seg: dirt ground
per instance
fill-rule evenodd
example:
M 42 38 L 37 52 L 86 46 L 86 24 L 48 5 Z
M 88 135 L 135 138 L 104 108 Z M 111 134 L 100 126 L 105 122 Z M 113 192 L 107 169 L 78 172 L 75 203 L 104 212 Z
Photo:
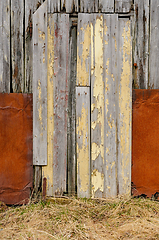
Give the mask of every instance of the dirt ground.
M 55 239 L 106 239 L 104 240 L 111 239 L 159 239 L 159 202 L 150 200 L 151 199 L 133 198 L 128 200 L 124 199 L 106 200 L 98 199 L 94 200 L 78 199 L 66 199 L 68 198 L 56 199 L 51 198 L 44 201 L 40 201 L 36 203 L 31 202 L 27 206 L 15 207 L 8 207 L 1 203 L 0 206 L 0 239 L 27 239 L 32 240 Z

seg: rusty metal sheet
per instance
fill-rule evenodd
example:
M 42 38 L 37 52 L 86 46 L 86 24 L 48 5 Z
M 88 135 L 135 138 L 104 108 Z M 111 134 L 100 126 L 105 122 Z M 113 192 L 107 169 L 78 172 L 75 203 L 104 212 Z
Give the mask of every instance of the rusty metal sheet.
M 18 94 L 14 93 L 8 94 L 2 94 L 1 92 L 0 97 L 0 157 L 1 155 L 0 164 L 0 200 L 7 204 L 18 204 L 27 203 L 30 196 L 30 189 L 32 188 L 33 172 L 33 160 L 32 154 L 33 150 L 32 143 L 33 142 L 32 135 L 32 126 L 33 122 L 32 113 L 32 94 Z
M 159 141 L 159 90 L 133 90 L 133 118 L 132 141 L 132 194 L 135 196 L 142 195 L 146 195 L 147 197 L 151 197 L 157 193 L 159 193 L 159 145 L 158 147 Z

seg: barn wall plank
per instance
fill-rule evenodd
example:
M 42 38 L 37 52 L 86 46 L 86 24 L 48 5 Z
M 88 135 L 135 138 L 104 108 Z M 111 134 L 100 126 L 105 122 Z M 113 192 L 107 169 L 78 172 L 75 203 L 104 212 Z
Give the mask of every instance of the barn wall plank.
M 133 5 L 133 1 L 131 0 L 115 0 L 115 12 L 118 13 L 123 13 L 130 12 Z
M 78 43 L 77 50 L 77 83 L 75 83 L 79 86 L 90 86 L 90 76 L 91 58 L 91 28 L 90 15 L 88 14 L 78 14 L 78 30 L 77 39 Z
M 75 88 L 76 84 L 77 66 L 77 27 L 73 25 L 73 20 L 70 20 L 70 52 L 70 60 L 69 58 L 70 66 L 70 70 L 68 88 L 68 118 L 67 139 L 67 144 L 68 158 L 67 156 L 68 162 L 68 194 L 71 195 L 75 195 L 76 177 L 76 140 L 75 136 L 76 130 L 75 131 L 76 122 L 76 95 Z
M 33 63 L 33 57 L 31 53 L 33 52 L 33 45 L 32 36 L 33 32 L 32 19 L 33 14 L 37 9 L 39 6 L 39 5 L 43 3 L 43 0 L 39 1 L 39 0 L 29 0 L 25 1 L 25 73 L 24 92 L 27 93 L 31 93 L 32 91 L 32 87 L 33 71 L 32 67 Z
M 87 12 L 89 13 L 98 12 L 98 0 L 93 1 L 89 0 L 90 1 L 80 0 L 80 12 L 88 13 Z
M 63 194 L 66 190 L 66 178 L 67 156 L 67 118 L 68 96 L 68 81 L 69 71 L 68 73 L 69 67 L 69 14 L 56 14 L 56 18 L 54 38 L 55 38 L 54 43 L 54 101 L 54 138 L 53 143 L 54 141 L 53 160 L 53 181 L 54 183 L 53 188 L 53 192 L 55 195 L 59 195 Z
M 46 47 L 47 39 L 47 1 L 40 6 L 40 8 L 33 14 L 33 80 L 34 78 L 33 85 L 33 93 L 34 91 L 33 100 L 33 165 L 47 165 L 47 51 Z
M 23 21 L 24 19 L 24 1 L 18 0 L 11 0 L 11 51 L 12 57 L 11 61 L 12 67 L 12 84 L 13 92 L 17 93 L 24 92 L 24 37 L 23 39 L 24 29 Z
M 113 13 L 114 11 L 114 0 L 106 0 L 108 1 L 103 0 L 99 0 L 99 10 L 100 8 L 101 12 L 106 13 Z
M 159 37 L 158 33 L 159 27 L 159 1 L 157 0 L 154 0 L 150 1 L 150 48 L 149 67 L 149 88 L 154 89 L 158 89 L 159 87 L 159 80 L 158 82 L 159 70 L 158 58 L 159 52 Z
M 105 13 L 104 18 L 104 53 L 103 51 L 104 57 L 104 70 L 105 92 L 105 113 L 104 122 L 105 126 L 104 137 L 104 157 L 105 161 L 104 192 L 104 196 L 108 198 L 115 197 L 117 196 L 117 143 L 116 112 L 116 97 L 117 77 L 118 73 L 117 72 L 117 56 L 118 48 L 117 50 L 118 27 L 118 15 L 106 15 Z
M 9 93 L 10 91 L 10 1 L 8 0 L 4 1 L 0 1 L 0 37 L 1 35 L 0 44 L 0 86 L 0 92 L 3 93 L 1 92 Z
M 133 63 L 134 67 L 133 68 L 133 72 L 134 88 L 147 89 L 148 87 L 148 71 L 149 65 L 148 67 L 149 59 L 149 9 L 149 0 L 143 1 L 145 0 L 135 0 L 134 6 L 135 5 L 134 29 L 133 50 Z
M 48 0 L 48 13 L 55 13 L 60 12 L 61 8 L 61 1 L 59 0 Z
M 105 171 L 104 166 L 104 124 L 104 95 L 103 62 L 103 27 L 104 29 L 103 22 L 103 14 L 93 14 L 94 18 L 93 23 L 91 34 L 92 40 L 91 65 L 91 69 L 92 73 L 91 78 L 91 140 L 92 172 L 92 197 L 102 197 L 104 190 L 104 175 Z
M 118 109 L 118 119 L 117 117 L 118 123 L 118 185 L 119 195 L 129 195 L 130 197 L 131 191 L 131 123 L 132 101 L 132 57 L 131 40 L 130 19 L 125 18 L 119 20 L 118 30 L 120 34 L 118 40 L 118 49 L 119 47 L 118 56 L 118 62 L 119 60 L 118 69 L 118 104 L 119 102 Z
M 48 56 L 47 63 L 47 90 L 48 88 L 47 97 L 47 110 L 48 108 L 47 115 L 47 120 L 48 118 L 47 127 L 47 144 L 48 142 L 47 149 L 47 166 L 43 166 L 42 171 L 43 179 L 46 178 L 47 180 L 46 187 L 46 191 L 48 196 L 53 196 L 53 147 L 54 147 L 53 143 L 54 137 L 53 138 L 54 130 L 54 107 L 53 109 L 54 103 L 54 87 L 55 89 L 54 82 L 54 67 L 53 69 L 54 63 L 54 42 L 55 28 L 55 24 L 56 16 L 52 14 L 48 14 L 47 39 L 47 58 Z
M 90 88 L 88 87 L 76 87 L 76 124 L 77 154 L 77 191 L 78 197 L 85 197 L 89 198 L 90 196 Z

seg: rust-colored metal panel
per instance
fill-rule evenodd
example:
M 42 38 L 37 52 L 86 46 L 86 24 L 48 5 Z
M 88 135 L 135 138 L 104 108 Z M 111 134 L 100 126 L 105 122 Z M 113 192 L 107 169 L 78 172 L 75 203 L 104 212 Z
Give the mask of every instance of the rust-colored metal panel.
M 1 93 L 0 96 L 0 200 L 8 204 L 18 204 L 27 203 L 30 196 L 30 189 L 32 188 L 33 170 L 33 162 L 32 131 L 33 118 L 32 117 L 32 94 L 17 94 L 13 93 L 9 94 L 5 94 Z
M 143 195 L 150 197 L 156 193 L 159 193 L 159 90 L 133 90 L 133 120 L 132 143 L 132 193 L 134 196 Z

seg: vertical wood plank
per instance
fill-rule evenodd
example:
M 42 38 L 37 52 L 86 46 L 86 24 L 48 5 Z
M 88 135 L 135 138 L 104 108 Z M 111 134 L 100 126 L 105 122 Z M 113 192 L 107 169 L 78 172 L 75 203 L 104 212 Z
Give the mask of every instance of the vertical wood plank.
M 67 117 L 68 95 L 68 79 L 69 71 L 68 73 L 69 63 L 69 59 L 68 55 L 69 51 L 69 14 L 56 14 L 56 18 L 54 38 L 55 38 L 54 43 L 54 90 L 54 137 L 53 164 L 53 193 L 56 195 L 62 195 L 66 190 L 66 177 L 67 155 Z
M 90 76 L 91 58 L 91 28 L 90 15 L 88 14 L 78 14 L 78 34 L 77 39 L 78 43 L 77 50 L 77 83 L 75 83 L 79 86 L 90 86 Z
M 76 121 L 76 102 L 75 97 L 76 99 L 76 93 L 75 89 L 76 85 L 77 65 L 77 27 L 72 25 L 74 24 L 73 23 L 71 19 L 70 22 L 70 28 L 71 26 L 70 35 L 70 61 L 69 59 L 70 65 L 70 70 L 68 88 L 69 89 L 68 96 L 68 121 L 67 140 L 67 144 L 68 158 L 67 156 L 68 162 L 68 194 L 71 195 L 75 195 L 76 179 L 76 140 L 75 135 L 76 129 L 75 131 Z
M 134 83 L 133 81 L 134 88 L 147 89 L 148 87 L 148 71 L 149 65 L 148 67 L 149 57 L 149 7 L 149 0 L 143 1 L 145 0 L 135 0 L 135 12 L 134 25 L 135 23 L 134 29 L 133 50 L 133 65 L 134 65 L 133 69 Z
M 80 12 L 87 13 L 87 12 L 90 13 L 98 12 L 98 0 L 93 0 L 95 1 L 90 0 L 86 1 L 84 0 L 80 0 Z
M 33 80 L 34 78 L 33 85 L 33 93 L 34 91 L 33 100 L 33 165 L 47 165 L 47 51 L 46 47 L 47 39 L 47 1 L 33 14 Z
M 89 198 L 90 196 L 90 88 L 88 87 L 77 87 L 76 90 L 76 126 L 77 146 L 77 191 L 78 197 L 85 197 Z
M 104 26 L 103 21 L 103 15 L 99 14 L 94 14 L 93 26 L 91 31 L 92 39 L 92 45 L 91 62 L 92 66 L 91 67 L 92 71 L 91 80 L 91 145 L 92 167 L 92 197 L 102 197 L 104 190 L 104 176 L 105 172 L 104 163 L 104 104 L 105 106 L 104 99 L 104 92 L 103 69 L 103 30 Z
M 117 54 L 118 48 L 117 50 L 118 26 L 118 15 L 108 15 L 104 14 L 104 52 L 103 50 L 104 57 L 104 69 L 105 93 L 105 113 L 104 122 L 105 126 L 104 135 L 104 156 L 105 162 L 104 185 L 104 197 L 110 198 L 117 196 L 117 139 L 116 116 L 116 99 L 117 77 L 118 73 L 117 72 Z
M 114 0 L 106 0 L 108 1 L 103 0 L 99 0 L 99 10 L 100 8 L 101 12 L 106 13 L 113 13 L 114 11 Z
M 131 39 L 130 20 L 126 18 L 120 18 L 119 21 L 118 30 L 120 34 L 118 40 L 118 49 L 119 47 L 118 56 L 118 95 L 118 151 L 118 187 L 119 195 L 131 195 L 131 130 L 132 96 L 132 58 Z
M 159 87 L 159 80 L 158 82 L 159 70 L 158 58 L 159 52 L 159 37 L 158 33 L 159 29 L 159 1 L 157 0 L 154 0 L 150 1 L 150 48 L 149 67 L 149 88 L 154 89 L 158 89 Z
M 10 1 L 8 0 L 4 1 L 0 1 L 0 37 L 1 35 L 0 42 L 0 84 L 0 92 L 3 93 L 1 92 L 9 93 L 10 91 Z
M 131 0 L 115 0 L 115 12 L 118 13 L 125 13 L 130 12 L 133 5 L 133 1 Z
M 61 0 L 48 0 L 48 13 L 55 13 L 60 12 L 61 8 Z
M 33 68 L 32 70 L 33 63 L 33 56 L 31 53 L 33 52 L 33 48 L 32 33 L 33 35 L 32 16 L 33 14 L 37 9 L 39 5 L 39 4 L 43 3 L 43 0 L 39 1 L 39 0 L 29 0 L 25 1 L 25 73 L 24 92 L 27 93 L 31 93 L 32 91 Z
M 47 90 L 47 118 L 47 161 L 47 166 L 43 166 L 42 170 L 43 178 L 43 179 L 46 178 L 47 180 L 46 187 L 46 191 L 48 196 L 53 196 L 53 183 L 54 185 L 53 178 L 53 152 L 54 144 L 53 146 L 54 130 L 54 107 L 53 109 L 54 103 L 54 92 L 55 88 L 54 81 L 54 38 L 55 32 L 56 14 L 48 14 L 47 39 Z
M 17 93 L 24 92 L 24 37 L 23 39 L 24 31 L 24 27 L 23 23 L 24 19 L 24 1 L 20 0 L 11 0 L 11 51 L 12 57 L 11 61 L 12 67 L 12 84 L 13 92 Z

